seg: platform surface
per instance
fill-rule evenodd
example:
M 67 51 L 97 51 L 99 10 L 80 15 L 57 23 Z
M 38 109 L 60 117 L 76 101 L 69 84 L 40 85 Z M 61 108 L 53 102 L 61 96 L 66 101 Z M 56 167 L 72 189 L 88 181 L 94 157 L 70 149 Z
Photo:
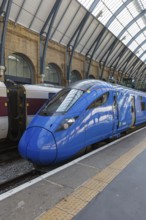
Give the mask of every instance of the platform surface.
M 130 163 L 112 182 L 103 190 L 101 194 L 99 194 L 72 220 L 87 220 L 92 219 L 97 220 L 95 219 L 102 220 L 145 220 L 146 218 L 146 149 L 144 152 L 137 156 L 135 160 Z
M 128 220 L 145 220 L 146 206 L 146 189 L 145 191 L 146 182 L 146 128 L 140 129 L 140 131 L 109 144 L 102 148 L 69 163 L 32 181 L 1 195 L 0 196 L 0 220 L 47 220 L 62 220 L 77 219 L 119 220 L 123 219 Z

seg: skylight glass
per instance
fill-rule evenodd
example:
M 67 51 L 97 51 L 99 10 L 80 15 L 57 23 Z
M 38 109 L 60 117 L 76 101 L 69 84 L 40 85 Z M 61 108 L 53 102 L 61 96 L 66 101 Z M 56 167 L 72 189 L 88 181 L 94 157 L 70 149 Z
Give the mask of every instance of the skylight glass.
M 145 27 L 146 27 L 146 0 L 134 0 L 130 2 L 131 1 L 125 0 L 100 0 L 96 5 L 96 6 L 92 12 L 93 15 L 104 25 L 117 37 L 119 37 L 120 35 L 120 39 L 124 44 L 129 46 L 130 50 L 134 51 L 136 47 L 146 40 L 146 32 L 141 33 L 139 31 Z M 89 10 L 91 6 L 94 1 L 92 0 L 77 0 L 82 4 L 83 4 L 86 9 Z M 141 50 L 141 54 L 143 53 L 145 54 L 141 57 L 140 57 L 140 53 L 135 54 L 141 58 L 144 62 L 146 57 L 145 50 L 146 52 L 146 42 L 145 42 L 140 49 Z M 109 25 L 110 18 L 114 18 L 110 24 Z M 125 29 L 125 32 L 124 32 L 121 37 L 121 32 Z M 136 33 L 140 33 L 136 38 L 135 37 Z M 128 27 L 129 22 L 132 24 Z M 132 43 L 128 44 L 132 39 Z

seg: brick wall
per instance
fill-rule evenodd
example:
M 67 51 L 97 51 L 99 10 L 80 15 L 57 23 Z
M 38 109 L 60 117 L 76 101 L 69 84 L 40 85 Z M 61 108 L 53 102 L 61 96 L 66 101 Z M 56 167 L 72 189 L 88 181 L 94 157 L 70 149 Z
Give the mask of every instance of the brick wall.
M 39 83 L 41 80 L 40 70 L 39 49 L 39 35 L 19 25 L 15 25 L 13 22 L 9 22 L 8 29 L 6 37 L 5 54 L 5 63 L 7 67 L 7 59 L 9 55 L 13 53 L 17 53 L 24 54 L 30 61 L 33 67 L 34 83 Z M 66 85 L 66 64 L 65 66 L 66 60 L 66 48 L 63 46 L 53 41 L 49 41 L 48 48 L 46 56 L 46 65 L 49 63 L 53 63 L 57 64 L 61 71 L 61 81 L 62 85 Z M 72 70 L 78 70 L 83 78 L 84 78 L 86 70 L 85 66 L 87 66 L 87 61 L 86 63 L 85 57 L 75 52 L 72 64 Z M 96 78 L 100 77 L 99 76 L 98 63 L 93 61 L 91 66 L 90 73 Z M 106 79 L 107 77 L 107 72 L 105 71 Z

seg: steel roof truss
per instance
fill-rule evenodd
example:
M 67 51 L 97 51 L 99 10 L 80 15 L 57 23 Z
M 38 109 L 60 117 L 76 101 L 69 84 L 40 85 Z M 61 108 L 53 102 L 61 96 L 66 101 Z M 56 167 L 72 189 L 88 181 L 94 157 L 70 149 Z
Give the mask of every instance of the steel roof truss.
M 87 57 L 89 50 L 90 52 L 91 48 L 93 48 L 94 46 L 94 48 L 90 57 L 88 68 L 87 75 L 86 73 L 86 78 L 88 78 L 90 70 L 92 60 L 95 53 L 98 47 L 99 43 L 103 37 L 105 33 L 106 29 L 106 27 L 103 27 L 103 28 L 97 38 L 93 43 L 86 55 Z
M 70 0 L 70 1 L 64 11 L 64 12 L 61 17 L 53 32 L 54 33 L 52 33 L 50 38 L 52 39 L 54 34 L 55 34 L 56 31 L 59 26 L 67 11 L 71 4 L 71 1 L 73 0 Z
M 22 10 L 24 5 L 26 1 L 27 0 L 23 0 L 22 4 L 17 15 L 16 19 L 15 20 L 15 25 L 17 23 Z
M 1 16 L 4 11 L 7 1 L 8 0 L 3 0 L 0 7 L 0 14 Z
M 62 0 L 58 1 L 56 0 L 56 2 L 55 2 L 53 7 L 45 22 L 44 26 L 43 26 L 41 31 L 40 34 L 40 73 L 43 74 L 44 74 L 45 64 L 46 52 L 48 44 L 48 42 L 50 38 L 51 30 L 56 17 L 57 13 L 62 2 Z M 48 24 L 49 22 L 49 24 L 48 30 L 46 34 L 45 43 L 43 47 L 42 37 L 46 28 Z
M 4 54 L 5 46 L 6 36 L 8 21 L 9 16 L 12 4 L 12 0 L 5 0 L 7 3 L 6 11 L 4 15 L 4 17 L 2 31 L 0 46 L 0 65 L 4 66 Z M 4 3 L 0 6 L 4 7 Z M 6 6 L 6 3 L 5 4 Z
M 129 74 L 132 78 L 133 75 L 136 75 L 134 74 L 139 66 L 140 64 L 141 66 L 141 63 L 139 59 L 137 57 L 137 59 L 132 66 L 132 68 Z
M 72 48 L 70 52 L 71 52 L 69 60 L 69 63 L 67 65 L 67 79 L 69 83 L 70 79 L 70 75 L 71 69 L 72 59 L 74 54 L 75 48 L 76 48 L 78 44 L 79 38 L 84 27 L 89 17 L 94 9 L 94 8 L 98 3 L 101 0 L 94 0 L 94 1 L 91 6 L 90 5 L 89 11 L 87 11 L 85 15 L 77 28 L 70 40 L 67 45 L 67 52 L 68 54 L 68 49 L 70 46 L 73 40 L 74 40 L 74 42 L 72 46 Z
M 33 23 L 38 12 L 43 2 L 44 1 L 40 0 L 39 4 L 36 10 L 32 20 L 31 21 L 29 25 L 29 29 L 30 29 Z

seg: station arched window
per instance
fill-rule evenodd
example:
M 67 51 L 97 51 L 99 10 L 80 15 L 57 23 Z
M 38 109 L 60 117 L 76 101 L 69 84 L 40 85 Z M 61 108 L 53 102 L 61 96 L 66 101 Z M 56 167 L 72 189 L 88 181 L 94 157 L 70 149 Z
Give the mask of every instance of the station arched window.
M 21 83 L 25 83 L 29 84 L 33 83 L 34 79 L 33 80 L 34 72 L 33 67 L 30 61 L 25 55 L 21 54 L 14 54 L 16 53 L 9 55 L 7 61 L 6 69 L 5 80 L 9 79 L 15 81 L 13 82 Z
M 95 79 L 95 78 L 91 73 L 89 76 L 89 79 Z
M 71 78 L 71 83 L 75 82 L 82 79 L 81 75 L 80 75 L 79 71 L 75 70 L 74 69 L 71 73 L 71 77 L 70 80 Z
M 58 67 L 59 66 L 53 63 L 49 63 L 46 67 L 45 69 L 45 73 L 44 82 L 46 83 L 50 83 L 56 85 L 61 85 L 61 69 Z

